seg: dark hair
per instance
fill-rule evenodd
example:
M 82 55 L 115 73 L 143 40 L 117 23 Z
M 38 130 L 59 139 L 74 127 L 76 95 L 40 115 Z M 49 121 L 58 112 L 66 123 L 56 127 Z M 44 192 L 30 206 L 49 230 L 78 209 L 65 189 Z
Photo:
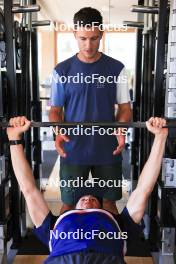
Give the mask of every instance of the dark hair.
M 84 27 L 89 25 L 89 27 L 93 26 L 94 24 L 95 23 L 96 23 L 95 26 L 100 26 L 100 30 L 102 27 L 103 19 L 101 13 L 96 9 L 89 7 L 85 7 L 81 9 L 76 13 L 75 14 L 73 20 L 75 28 L 77 26 L 82 26 Z

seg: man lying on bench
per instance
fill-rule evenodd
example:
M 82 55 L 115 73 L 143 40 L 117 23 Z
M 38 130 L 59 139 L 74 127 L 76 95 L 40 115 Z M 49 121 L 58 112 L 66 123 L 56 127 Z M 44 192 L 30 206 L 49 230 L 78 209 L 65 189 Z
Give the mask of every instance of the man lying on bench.
M 25 198 L 31 218 L 35 226 L 34 231 L 41 241 L 48 246 L 50 250 L 50 254 L 45 263 L 92 264 L 113 264 L 124 263 L 124 249 L 125 241 L 132 240 L 136 233 L 140 232 L 140 222 L 143 216 L 144 212 L 150 193 L 151 193 L 159 175 L 161 164 L 168 132 L 168 128 L 162 128 L 166 123 L 165 119 L 151 117 L 146 123 L 147 129 L 156 136 L 155 137 L 150 155 L 140 175 L 136 189 L 131 194 L 126 206 L 120 215 L 114 215 L 107 211 L 102 209 L 101 202 L 99 199 L 91 195 L 84 196 L 79 199 L 74 210 L 68 211 L 57 217 L 52 214 L 47 205 L 42 195 L 36 186 L 32 171 L 26 159 L 21 140 L 22 133 L 28 130 L 30 126 L 30 122 L 24 117 L 11 118 L 9 122 L 12 127 L 7 128 L 7 132 L 10 143 L 10 148 L 13 167 L 16 177 Z

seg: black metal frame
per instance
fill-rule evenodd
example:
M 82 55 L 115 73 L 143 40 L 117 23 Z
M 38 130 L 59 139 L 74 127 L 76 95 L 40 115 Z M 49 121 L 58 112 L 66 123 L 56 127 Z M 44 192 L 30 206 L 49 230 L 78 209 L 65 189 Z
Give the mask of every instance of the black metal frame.
M 155 101 L 154 99 L 153 115 L 155 116 L 159 116 L 163 115 L 164 117 L 164 103 L 162 99 L 161 101 L 161 97 L 163 86 L 164 77 L 165 53 L 165 49 L 166 37 L 168 38 L 166 27 L 168 26 L 166 22 L 166 18 L 168 17 L 168 0 L 163 0 L 165 1 L 160 0 L 159 3 L 159 12 L 158 21 L 157 40 L 156 51 L 155 66 L 154 91 L 154 95 Z
M 14 51 L 14 45 L 15 45 L 13 37 L 13 16 L 12 11 L 13 1 L 11 0 L 4 0 L 4 10 L 5 30 L 5 34 L 6 48 L 7 74 L 8 87 L 9 95 L 9 113 L 8 111 L 9 117 L 16 116 L 18 113 L 17 103 L 18 101 L 17 91 L 16 78 L 16 57 Z
M 39 90 L 38 70 L 38 47 L 37 30 L 33 28 L 31 38 L 32 36 L 32 84 L 33 94 L 32 109 L 32 119 L 36 121 L 40 122 L 42 121 L 41 110 L 41 104 Z M 34 164 L 33 167 L 34 175 L 35 179 L 39 180 L 40 178 L 40 165 L 42 161 L 41 158 L 41 149 L 40 132 L 40 128 L 33 128 L 33 153 L 32 151 Z
M 17 116 L 19 112 L 19 108 L 18 95 L 16 81 L 16 63 L 15 48 L 15 44 L 13 36 L 13 22 L 14 24 L 12 11 L 13 1 L 11 0 L 4 0 L 4 8 L 5 28 L 6 54 L 6 58 L 7 72 L 6 72 L 8 91 L 8 99 L 7 118 L 15 116 Z M 12 235 L 13 241 L 12 248 L 17 248 L 21 240 L 20 223 L 19 218 L 20 212 L 19 199 L 19 187 L 12 168 L 9 163 L 10 168 L 11 190 L 10 189 L 11 197 L 11 205 L 10 209 L 12 217 L 12 221 L 11 222 L 13 231 L 11 235 Z
M 142 32 L 138 31 L 138 40 L 140 45 L 137 51 L 137 62 L 139 66 L 136 73 L 136 101 L 134 107 L 134 119 L 135 121 L 139 120 L 141 122 L 147 120 L 151 116 L 160 116 L 164 115 L 164 100 L 162 100 L 163 90 L 164 69 L 165 47 L 167 32 L 166 18 L 168 17 L 168 1 L 164 1 L 160 0 L 159 3 L 158 21 L 158 25 L 157 29 L 153 18 L 152 22 L 152 29 L 149 30 L 144 27 L 143 36 L 143 44 L 142 41 Z M 137 178 L 143 166 L 146 161 L 150 151 L 151 147 L 151 137 L 146 130 L 138 129 L 140 130 L 135 131 L 135 138 L 134 145 L 138 147 L 139 145 L 138 153 L 134 151 L 134 164 L 135 162 L 135 157 L 138 162 L 134 168 L 134 179 L 138 179 Z M 151 225 L 149 237 L 151 246 L 156 246 L 157 242 L 157 232 L 158 228 L 157 224 L 155 220 L 157 212 L 157 187 L 155 187 L 152 193 L 151 198 L 148 205 L 148 212 L 151 219 Z M 138 1 L 138 5 L 143 5 L 145 1 Z M 157 32 L 157 42 L 155 35 Z M 141 60 L 141 54 L 142 56 L 142 63 Z
M 2 73 L 0 69 L 0 122 L 7 121 L 11 117 L 19 115 L 25 115 L 30 119 L 40 122 L 41 120 L 41 110 L 39 94 L 38 67 L 37 40 L 37 33 L 36 29 L 32 29 L 32 25 L 28 27 L 21 26 L 22 42 L 22 70 L 17 72 L 16 56 L 17 48 L 15 41 L 14 27 L 13 0 L 4 0 L 4 15 L 5 31 L 6 53 L 6 71 Z M 11 248 L 18 248 L 21 238 L 20 214 L 25 214 L 25 206 L 24 199 L 19 190 L 18 184 L 15 176 L 13 170 L 10 157 L 9 148 L 1 140 L 0 145 L 0 155 L 4 155 L 4 145 L 7 164 L 6 172 L 6 180 L 11 181 L 10 194 L 10 211 L 11 215 L 10 219 L 6 219 L 4 201 L 5 201 L 3 185 L 0 185 L 0 191 L 1 201 L 0 206 L 2 210 L 0 217 L 0 221 L 7 221 L 8 229 L 8 239 L 13 238 L 13 243 Z M 34 149 L 33 153 L 34 169 L 33 167 L 35 179 L 40 179 L 41 148 L 40 135 L 40 128 L 32 128 L 25 134 L 25 150 L 28 161 L 32 166 L 31 137 L 31 131 L 32 129 L 34 142 L 33 143 Z M 16 11 L 30 12 L 33 10 L 40 10 L 40 7 L 30 6 L 30 11 L 28 7 L 22 8 L 16 8 Z M 37 1 L 33 0 L 31 4 L 35 5 Z M 0 127 L 0 136 L 2 136 L 2 130 Z
M 163 93 L 164 70 L 165 60 L 165 51 L 166 37 L 168 37 L 167 23 L 166 23 L 168 15 L 168 0 L 163 1 L 161 0 L 159 2 L 159 9 L 157 29 L 157 33 L 155 59 L 154 77 L 153 94 L 153 104 L 152 115 L 155 116 L 164 116 L 164 101 L 162 97 Z M 156 184 L 155 187 L 151 195 L 150 202 L 150 214 L 149 214 L 151 219 L 150 230 L 149 238 L 151 246 L 156 247 L 157 243 L 158 236 L 157 231 L 159 227 L 157 221 L 156 222 L 157 208 L 158 187 Z

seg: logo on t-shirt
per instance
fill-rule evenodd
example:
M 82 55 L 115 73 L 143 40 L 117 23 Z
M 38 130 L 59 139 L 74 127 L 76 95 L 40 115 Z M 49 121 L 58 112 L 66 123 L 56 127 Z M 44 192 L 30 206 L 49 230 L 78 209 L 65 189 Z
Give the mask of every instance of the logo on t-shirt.
M 96 86 L 96 88 L 100 89 L 101 88 L 105 88 L 105 83 L 104 83 L 97 81 Z

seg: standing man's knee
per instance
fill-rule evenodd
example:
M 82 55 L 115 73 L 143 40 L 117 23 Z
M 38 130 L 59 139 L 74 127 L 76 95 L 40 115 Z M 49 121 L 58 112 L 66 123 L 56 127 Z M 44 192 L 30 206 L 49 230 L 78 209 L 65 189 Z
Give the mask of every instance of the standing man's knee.
M 116 201 L 112 201 L 105 199 L 103 199 L 103 209 L 104 209 L 111 212 L 115 214 L 118 214 L 118 210 L 116 205 Z
M 70 205 L 63 203 L 61 209 L 60 210 L 60 214 L 65 213 L 63 212 L 71 210 L 75 209 L 75 206 L 74 205 Z

